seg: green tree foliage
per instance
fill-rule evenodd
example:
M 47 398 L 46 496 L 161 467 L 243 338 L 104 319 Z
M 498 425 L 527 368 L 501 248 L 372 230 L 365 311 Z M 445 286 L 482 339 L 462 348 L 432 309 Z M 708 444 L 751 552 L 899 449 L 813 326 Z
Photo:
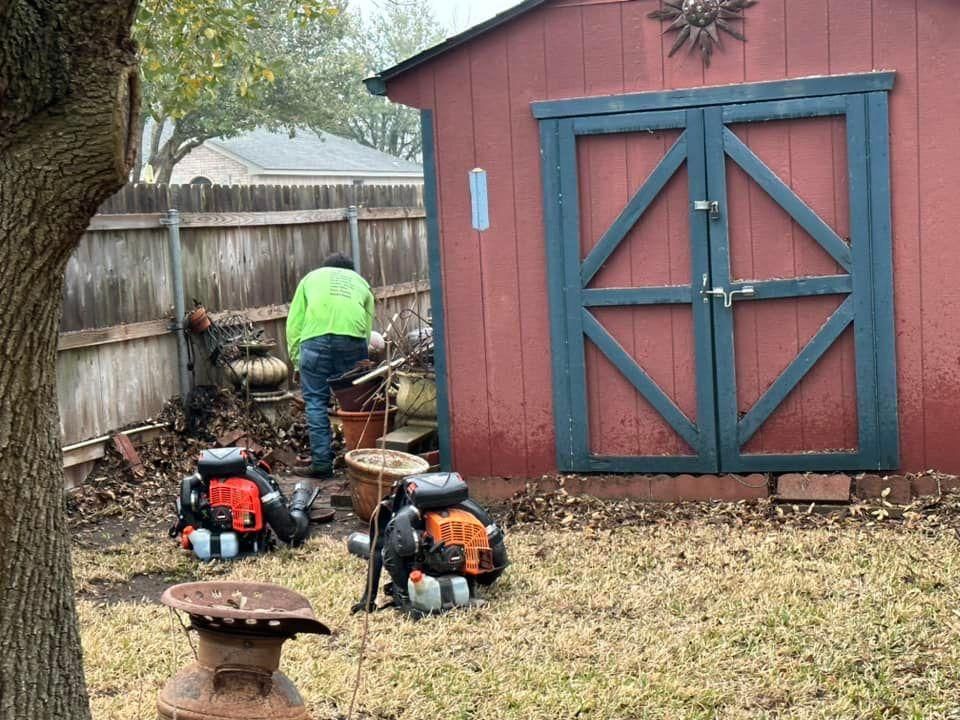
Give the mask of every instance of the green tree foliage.
M 364 144 L 405 159 L 418 161 L 423 153 L 418 112 L 380 97 L 371 96 L 362 85 L 362 79 L 394 65 L 424 49 L 443 41 L 445 32 L 424 0 L 393 0 L 384 4 L 380 12 L 363 25 L 353 22 L 342 67 L 353 73 L 344 78 L 343 95 L 346 107 L 342 120 L 333 130 Z M 316 129 L 328 129 L 317 121 L 310 125 Z
M 337 103 L 317 95 L 322 86 L 304 84 L 325 76 L 302 72 L 302 67 L 316 61 L 329 76 L 342 54 L 339 49 L 347 29 L 346 0 L 142 0 L 133 32 L 141 47 L 141 73 L 144 91 L 144 126 L 151 129 L 137 170 L 147 161 L 160 182 L 168 182 L 173 168 L 189 151 L 209 138 L 235 135 L 262 125 L 273 129 L 297 127 L 318 116 L 314 106 L 321 106 L 333 113 Z

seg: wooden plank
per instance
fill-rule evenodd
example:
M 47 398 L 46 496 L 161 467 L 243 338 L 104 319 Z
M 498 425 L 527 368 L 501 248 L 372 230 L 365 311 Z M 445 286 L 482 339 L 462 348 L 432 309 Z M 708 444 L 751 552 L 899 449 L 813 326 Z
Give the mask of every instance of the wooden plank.
M 919 89 L 918 127 L 919 149 L 918 153 L 920 210 L 918 219 L 921 235 L 922 310 L 924 422 L 927 437 L 925 467 L 944 469 L 948 472 L 960 471 L 958 393 L 958 358 L 960 354 L 960 324 L 957 311 L 960 306 L 960 272 L 956 241 L 957 229 L 960 225 L 960 205 L 956 200 L 960 179 L 960 139 L 956 119 L 960 114 L 960 95 L 956 88 L 956 70 L 960 56 L 960 45 L 956 42 L 957 4 L 933 0 L 920 0 L 918 29 Z M 906 193 L 908 188 L 902 187 L 894 192 Z M 901 156 L 900 163 L 913 161 Z
M 727 173 L 729 199 L 728 218 L 734 230 L 729 238 L 733 279 L 795 277 L 791 219 L 738 167 L 731 163 Z M 738 411 L 745 411 L 751 407 L 774 378 L 770 375 L 785 367 L 798 351 L 793 300 L 777 303 L 741 303 L 736 310 L 735 341 L 736 402 Z M 785 30 L 787 24 L 788 2 L 765 3 L 762 8 L 764 26 L 781 28 L 779 33 L 750 33 L 750 41 L 742 45 L 744 82 L 778 81 L 787 77 Z M 781 175 L 789 170 L 789 146 L 783 139 L 784 132 L 778 123 L 757 123 L 738 130 L 745 142 Z M 780 438 L 794 436 L 800 422 L 799 405 L 793 398 L 787 400 L 755 436 L 750 446 L 741 451 L 777 451 Z
M 358 220 L 363 221 L 388 220 L 418 219 L 427 217 L 425 208 L 419 207 L 359 207 L 358 212 Z
M 855 312 L 854 329 L 857 398 L 858 446 L 868 463 L 865 468 L 876 469 L 879 453 L 878 416 L 876 362 L 877 341 L 875 334 L 873 298 L 874 286 L 871 253 L 872 232 L 871 225 L 871 181 L 869 167 L 869 145 L 866 96 L 850 96 L 847 117 L 848 174 L 851 227 L 851 242 L 855 262 L 853 299 Z
M 468 172 L 476 165 L 473 108 L 469 52 L 448 55 L 435 68 L 436 97 L 443 97 L 443 106 L 434 116 L 437 147 L 446 149 L 436 155 L 439 200 L 442 208 L 441 231 L 443 241 L 444 305 L 448 373 L 450 385 L 453 457 L 454 468 L 466 475 L 490 475 L 493 452 L 489 408 L 491 401 L 498 401 L 488 393 L 487 360 L 488 347 L 484 315 L 486 299 L 483 294 L 480 237 L 471 228 L 471 212 L 467 181 Z
M 724 307 L 722 299 L 714 298 L 707 304 L 713 316 L 714 367 L 718 447 L 721 467 L 726 471 L 737 472 L 738 443 L 736 433 L 738 410 L 735 329 L 732 310 Z M 731 281 L 730 204 L 730 195 L 727 186 L 727 163 L 723 145 L 724 128 L 721 108 L 707 108 L 702 114 L 703 118 L 706 154 L 705 164 L 710 196 L 720 202 L 720 217 L 708 219 L 709 233 L 709 258 L 710 268 L 707 285 L 713 288 L 726 288 Z
M 443 290 L 443 260 L 440 234 L 436 152 L 433 112 L 425 109 L 421 114 L 424 181 L 424 202 L 427 212 L 427 230 L 428 254 L 434 347 L 434 365 L 436 372 L 437 396 L 438 443 L 441 469 L 448 471 L 453 469 L 450 414 L 450 392 L 447 368 L 447 339 Z
M 917 63 L 922 63 L 924 76 L 928 73 L 927 55 L 918 56 L 917 39 L 919 29 L 917 4 L 905 3 L 900 0 L 874 0 L 873 7 L 872 37 L 876 61 L 883 66 L 896 68 L 898 72 L 897 92 L 890 97 L 890 143 L 891 161 L 893 258 L 896 308 L 896 349 L 899 423 L 901 438 L 901 467 L 912 472 L 935 466 L 927 460 L 924 412 L 926 376 L 924 370 L 928 349 L 924 347 L 923 270 L 924 256 L 921 252 L 921 177 L 929 164 L 921 165 L 921 142 L 918 132 L 921 119 L 918 110 L 920 72 Z M 945 156 L 932 149 L 927 160 L 932 162 Z M 933 24 L 924 21 L 924 32 L 934 29 Z M 956 471 L 958 464 L 954 458 L 950 471 Z M 944 80 L 948 82 L 949 71 L 943 73 Z M 934 100 L 940 91 L 933 89 Z M 943 464 L 939 469 L 949 469 Z
M 574 467 L 575 458 L 571 418 L 570 374 L 564 288 L 565 249 L 560 200 L 558 121 L 542 121 L 540 125 L 544 219 L 547 248 L 546 253 L 549 307 L 550 311 L 553 406 L 555 425 L 558 470 L 569 470 Z
M 63 453 L 63 467 L 64 469 L 76 466 L 84 463 L 91 462 L 104 457 L 106 453 L 106 441 L 102 441 L 91 445 L 73 450 L 67 451 Z
M 477 109 L 474 131 L 475 165 L 487 172 L 488 229 L 474 236 L 478 239 L 481 289 L 483 299 L 486 371 L 490 431 L 496 450 L 491 453 L 491 472 L 502 477 L 526 472 L 527 436 L 522 430 L 525 404 L 522 374 L 518 370 L 522 357 L 524 342 L 518 296 L 521 282 L 517 266 L 516 209 L 514 204 L 512 152 L 507 151 L 510 126 L 509 62 L 506 33 L 497 33 L 477 40 L 469 49 L 473 109 Z M 471 229 L 474 225 L 473 207 L 471 202 Z
M 61 333 L 58 342 L 58 352 L 128 341 L 163 335 L 170 333 L 171 319 L 166 319 L 99 328 Z
M 633 188 L 628 187 L 625 141 L 622 135 L 603 134 L 576 138 L 576 155 L 578 163 L 579 196 L 564 195 L 562 203 L 579 203 L 581 226 L 580 230 L 579 257 L 588 257 L 598 251 L 598 244 L 630 202 Z M 624 375 L 616 370 L 594 345 L 585 346 L 588 412 L 588 449 L 591 454 L 638 454 L 637 392 Z M 609 6 L 581 8 L 583 56 L 585 92 L 591 94 L 623 91 L 623 59 L 619 7 Z M 595 287 L 623 287 L 631 285 L 631 247 L 625 246 L 615 252 L 618 241 L 610 247 L 610 259 L 597 274 Z M 605 328 L 634 357 L 636 350 L 629 311 L 600 311 L 595 315 Z M 570 285 L 576 288 L 575 275 Z M 626 227 L 620 239 L 630 230 Z
M 864 469 L 864 461 L 862 456 L 859 452 L 839 453 L 805 453 L 801 456 L 785 454 L 769 454 L 743 455 L 738 462 L 742 472 L 779 472 L 785 467 L 794 467 L 798 465 L 798 457 L 802 457 L 803 471 L 816 472 L 830 472 L 860 470 Z
M 510 65 L 510 155 L 513 161 L 513 204 L 517 214 L 514 219 L 517 253 L 517 272 L 521 280 L 517 293 L 522 341 L 520 358 L 524 401 L 522 431 L 526 438 L 527 453 L 524 477 L 537 477 L 556 470 L 556 450 L 550 370 L 544 359 L 551 356 L 550 339 L 550 310 L 545 299 L 549 297 L 547 274 L 544 270 L 545 254 L 543 200 L 541 192 L 540 157 L 540 140 L 538 123 L 530 113 L 530 102 L 547 96 L 547 69 L 544 55 L 543 18 L 528 14 L 505 28 Z
M 431 280 L 416 280 L 416 281 L 401 283 L 380 287 L 371 288 L 376 300 L 381 300 L 427 292 L 431 291 Z
M 589 456 L 590 421 L 589 402 L 587 391 L 587 369 L 586 352 L 583 340 L 583 324 L 580 288 L 581 209 L 577 200 L 580 196 L 577 162 L 576 138 L 570 120 L 561 120 L 558 131 L 560 178 L 559 195 L 561 200 L 560 212 L 564 251 L 563 255 L 564 269 L 562 280 L 565 300 L 564 309 L 566 326 L 569 382 L 571 403 L 569 421 L 571 425 L 574 461 L 579 462 Z
M 165 216 L 160 213 L 130 213 L 128 214 L 102 214 L 94 215 L 91 219 L 87 229 L 88 232 L 99 231 L 137 229 L 155 229 L 162 226 L 160 220 Z
M 736 302 L 747 302 L 753 300 L 761 300 L 845 294 L 851 293 L 853 289 L 853 278 L 849 275 L 837 275 L 833 276 L 809 277 L 786 279 L 735 282 L 730 285 L 729 290 L 741 290 L 746 287 L 752 287 L 755 295 L 749 296 L 739 296 Z
M 180 213 L 180 226 L 186 228 L 245 227 L 343 222 L 347 216 L 347 207 L 326 209 L 281 211 L 200 213 L 192 212 Z M 157 213 L 136 213 L 132 214 L 112 214 L 94 215 L 88 227 L 88 232 L 118 230 L 153 229 L 160 227 L 165 214 Z M 392 208 L 360 208 L 358 216 L 361 221 L 402 220 L 424 218 L 426 213 L 422 207 L 396 207 Z
M 692 302 L 692 352 L 694 356 L 693 374 L 696 391 L 696 425 L 700 438 L 699 443 L 692 446 L 699 454 L 698 467 L 699 472 L 714 472 L 719 470 L 718 426 L 715 399 L 718 392 L 717 377 L 714 372 L 714 343 L 716 338 L 711 303 Z M 682 244 L 685 230 L 688 235 L 689 276 L 692 282 L 699 284 L 704 274 L 710 274 L 711 251 L 710 240 L 712 231 L 708 214 L 694 209 L 689 198 L 706 196 L 709 178 L 708 173 L 707 141 L 704 111 L 692 110 L 687 112 L 687 136 L 696 139 L 690 143 L 687 164 L 687 187 L 677 189 L 678 199 L 686 195 L 687 228 L 681 227 L 679 239 L 670 241 Z M 675 341 L 676 346 L 687 347 L 683 340 Z
M 779 175 L 790 187 L 840 238 L 849 237 L 847 216 L 846 140 L 843 134 L 845 106 L 837 109 L 837 97 L 809 99 L 810 118 L 779 124 L 784 129 L 780 140 L 787 145 L 789 157 L 787 169 L 780 168 Z M 793 393 L 800 409 L 800 429 L 770 449 L 781 452 L 818 453 L 831 448 L 858 448 L 856 407 L 846 385 L 855 385 L 853 331 L 846 331 L 809 370 Z M 827 74 L 831 71 L 830 22 L 836 3 L 825 0 L 810 0 L 800 4 L 787 4 L 787 31 L 791 34 L 786 41 L 789 72 L 802 74 Z M 839 297 L 809 297 L 781 304 L 783 321 L 797 323 L 797 343 L 807 344 L 836 310 Z M 809 229 L 795 227 L 791 229 L 794 252 L 794 274 L 799 277 L 831 275 L 850 268 L 840 266 L 808 237 Z M 779 118 L 788 118 L 774 104 L 768 108 Z M 765 363 L 767 372 L 779 370 L 782 366 Z M 806 41 L 799 40 L 798 33 L 810 33 Z M 837 118 L 825 117 L 829 110 L 836 110 Z M 862 0 L 849 0 L 844 6 L 857 5 Z M 805 468 L 802 458 L 791 467 Z M 869 30 L 862 42 L 869 44 Z M 759 227 L 756 241 L 762 242 Z
M 531 103 L 534 116 L 541 119 L 574 117 L 677 108 L 699 107 L 759 101 L 889 90 L 894 86 L 894 72 L 871 72 L 827 77 L 819 76 L 767 82 L 668 91 L 546 101 Z
M 63 333 L 59 335 L 58 352 L 66 351 L 166 335 L 172 333 L 170 318 L 139 323 L 135 323 Z M 212 319 L 217 320 L 239 313 L 245 316 L 251 323 L 260 323 L 286 319 L 289 311 L 289 304 L 278 304 L 238 310 L 230 310 L 210 314 Z M 425 280 L 416 281 L 371 289 L 375 299 L 381 301 L 416 295 L 430 291 L 430 282 Z
M 690 286 L 665 286 L 663 287 L 641 287 L 590 289 L 582 291 L 583 303 L 585 307 L 605 307 L 647 305 L 670 304 L 688 304 L 692 302 L 693 296 Z
M 656 112 L 630 113 L 620 115 L 573 118 L 574 133 L 578 135 L 615 134 L 637 131 L 641 128 L 646 131 L 682 128 L 686 125 L 686 113 L 682 110 Z
M 749 122 L 756 119 L 763 119 L 764 121 L 808 118 L 843 114 L 846 109 L 846 98 L 842 96 L 832 96 L 824 98 L 819 98 L 816 103 L 812 103 L 809 98 L 776 101 L 727 106 L 723 108 L 723 119 L 725 123 Z

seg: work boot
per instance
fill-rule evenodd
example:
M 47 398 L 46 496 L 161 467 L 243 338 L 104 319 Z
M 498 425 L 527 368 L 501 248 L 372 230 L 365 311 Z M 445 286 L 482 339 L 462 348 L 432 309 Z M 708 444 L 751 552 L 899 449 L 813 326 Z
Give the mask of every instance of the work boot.
M 327 479 L 333 477 L 333 470 L 332 465 L 317 466 L 309 464 L 295 466 L 293 469 L 293 474 L 299 477 L 318 479 Z

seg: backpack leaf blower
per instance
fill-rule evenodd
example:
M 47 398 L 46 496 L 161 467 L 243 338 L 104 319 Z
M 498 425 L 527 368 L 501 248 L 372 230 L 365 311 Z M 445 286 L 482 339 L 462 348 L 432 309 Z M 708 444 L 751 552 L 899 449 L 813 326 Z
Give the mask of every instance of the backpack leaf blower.
M 199 459 L 197 472 L 183 479 L 176 503 L 178 521 L 170 530 L 170 537 L 179 539 L 184 549 L 192 549 L 200 560 L 227 559 L 261 553 L 272 547 L 271 531 L 282 542 L 296 546 L 306 539 L 309 528 L 309 511 L 319 491 L 304 484 L 297 485 L 289 502 L 285 498 L 278 483 L 270 474 L 270 468 L 245 449 L 234 447 L 204 450 Z
M 384 591 L 393 598 L 385 607 L 392 605 L 414 617 L 438 613 L 472 603 L 476 586 L 489 586 L 498 579 L 508 564 L 504 534 L 484 508 L 469 498 L 467 485 L 458 473 L 434 473 L 408 477 L 397 483 L 392 494 L 379 505 L 370 521 L 369 533 L 353 533 L 348 540 L 348 550 L 372 564 L 370 580 L 363 597 L 353 608 L 354 612 L 377 610 L 376 599 L 382 570 L 386 569 L 391 579 Z M 376 534 L 376 545 L 370 550 Z

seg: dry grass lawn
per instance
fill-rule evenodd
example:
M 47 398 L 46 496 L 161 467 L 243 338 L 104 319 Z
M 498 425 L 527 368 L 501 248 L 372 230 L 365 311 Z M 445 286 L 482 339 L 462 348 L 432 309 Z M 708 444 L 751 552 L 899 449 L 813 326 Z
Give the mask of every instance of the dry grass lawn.
M 641 527 L 622 527 L 610 533 L 524 529 L 508 535 L 513 567 L 490 593 L 487 607 L 414 623 L 386 611 L 372 617 L 366 669 L 358 703 L 365 718 L 415 720 L 603 718 L 685 719 L 746 718 L 911 718 L 960 720 L 960 543 L 954 535 L 849 526 L 811 529 L 739 528 L 694 521 Z M 363 563 L 347 555 L 343 542 L 319 537 L 303 549 L 230 565 L 200 568 L 165 539 L 147 535 L 104 552 L 78 548 L 74 556 L 88 680 L 96 720 L 152 719 L 159 687 L 191 656 L 188 643 L 163 607 L 147 602 L 98 603 L 84 597 L 89 588 L 105 583 L 126 583 L 140 573 L 163 573 L 171 582 L 222 576 L 280 583 L 307 595 L 320 618 L 337 631 L 333 638 L 303 637 L 286 645 L 284 668 L 300 688 L 316 720 L 342 718 L 349 703 L 363 621 L 348 611 L 362 589 Z

